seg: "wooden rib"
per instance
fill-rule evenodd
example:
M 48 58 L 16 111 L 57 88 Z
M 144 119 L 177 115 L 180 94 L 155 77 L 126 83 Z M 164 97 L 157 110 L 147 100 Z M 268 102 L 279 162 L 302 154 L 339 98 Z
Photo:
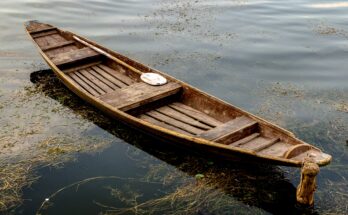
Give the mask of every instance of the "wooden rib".
M 270 139 L 262 137 L 258 137 L 240 146 L 242 148 L 249 149 L 257 152 L 267 148 L 271 146 L 280 140 L 278 139 L 280 138 L 274 138 Z
M 178 111 L 168 106 L 164 106 L 157 109 L 155 110 L 161 113 L 177 120 L 190 125 L 206 130 L 208 130 L 212 128 L 212 127 L 209 126 L 200 122 L 199 121 Z
M 36 35 L 32 35 L 32 38 L 35 39 L 48 36 L 56 34 L 57 34 L 59 33 L 55 30 L 53 31 L 51 31 L 40 33 Z
M 95 77 L 105 84 L 106 85 L 110 87 L 111 89 L 116 90 L 114 89 L 119 89 L 120 87 L 116 85 L 104 77 L 102 76 L 94 70 L 91 68 L 89 68 L 87 69 L 89 73 L 90 73 Z
M 69 73 L 68 76 L 70 76 L 74 81 L 77 85 L 84 89 L 89 93 L 92 95 L 96 96 L 100 95 L 99 93 L 92 88 L 87 84 L 80 78 L 74 73 Z
M 223 123 L 211 117 L 206 114 L 199 111 L 183 104 L 181 103 L 176 102 L 169 105 L 172 108 L 180 112 L 197 120 L 210 126 L 215 127 L 220 125 L 223 124 Z
M 221 125 L 200 134 L 199 137 L 221 143 L 235 142 L 235 141 L 243 138 L 251 134 L 257 128 L 257 122 L 250 118 L 245 116 L 241 116 L 227 122 Z
M 147 115 L 143 114 L 139 116 L 139 118 L 146 121 L 151 123 L 168 129 L 174 131 L 184 134 L 189 135 L 193 135 L 185 131 L 175 127 L 162 122 L 155 119 Z
M 43 50 L 41 51 L 48 51 L 53 49 L 57 49 L 62 47 L 74 44 L 74 41 L 62 41 L 64 42 L 55 43 L 55 44 L 40 48 Z
M 97 91 L 99 95 L 104 94 L 105 94 L 105 92 L 92 82 L 81 74 L 81 73 L 78 72 L 80 71 L 77 71 L 73 73 L 75 74 L 81 79 L 88 85 L 96 91 Z
M 85 69 L 91 67 L 92 67 L 101 63 L 103 61 L 99 61 L 91 63 L 90 63 L 79 66 L 74 67 L 67 69 L 62 70 L 63 72 L 67 74 L 68 73 L 76 71 L 83 69 Z
M 179 92 L 182 88 L 180 84 L 174 82 L 170 82 L 164 85 L 160 86 L 152 86 L 142 82 L 141 82 L 120 89 L 106 94 L 99 97 L 101 100 L 123 111 L 127 111 L 147 104 L 164 98 L 175 94 Z
M 30 34 L 35 34 L 40 33 L 46 31 L 54 30 L 58 29 L 55 27 L 45 27 L 47 28 L 42 28 L 37 30 L 29 31 Z
M 104 65 L 99 65 L 98 67 L 102 69 L 111 75 L 115 78 L 124 83 L 127 85 L 131 85 L 131 84 L 135 83 L 135 81 L 128 77 L 113 69 L 111 69 L 111 68 Z
M 311 150 L 313 147 L 311 145 L 307 144 L 297 144 L 299 145 L 295 145 L 289 149 L 287 150 L 289 151 L 285 152 L 283 157 L 286 158 L 291 159 L 289 158 L 295 157 L 300 154 L 305 153 L 307 151 Z
M 176 120 L 161 113 L 156 111 L 150 111 L 146 113 L 146 114 L 162 122 L 164 122 L 173 126 L 179 128 L 188 132 L 195 135 L 203 132 L 203 130 L 197 128 L 184 123 L 180 121 Z
M 269 147 L 259 151 L 258 153 L 276 157 L 283 157 L 284 153 L 294 145 L 287 143 L 281 141 L 279 142 L 278 142 Z
M 250 135 L 249 135 L 244 138 L 234 142 L 230 144 L 229 145 L 229 146 L 238 147 L 256 138 L 260 136 L 260 133 L 254 133 Z
M 101 81 L 91 73 L 89 72 L 91 71 L 87 68 L 88 69 L 83 69 L 79 70 L 80 73 L 92 82 L 106 93 L 114 91 L 113 89 Z
M 98 67 L 98 66 L 94 66 L 91 68 L 101 75 L 116 85 L 121 88 L 124 87 L 129 86 L 123 82 L 120 81 L 113 76 L 108 73 L 104 70 Z

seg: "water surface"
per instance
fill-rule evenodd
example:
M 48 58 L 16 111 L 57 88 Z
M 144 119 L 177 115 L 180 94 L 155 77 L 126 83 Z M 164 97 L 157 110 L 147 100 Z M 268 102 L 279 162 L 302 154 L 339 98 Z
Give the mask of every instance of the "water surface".
M 249 214 L 286 213 L 347 214 L 348 194 L 347 188 L 348 164 L 347 140 L 348 110 L 348 11 L 347 2 L 312 1 L 204 0 L 124 0 L 120 1 L 102 0 L 51 1 L 37 0 L 2 0 L 0 5 L 0 122 L 2 126 L 0 133 L 0 188 L 18 198 L 7 205 L 6 213 L 23 214 L 94 214 L 102 213 L 179 214 Z M 36 72 L 48 68 L 25 33 L 22 23 L 31 19 L 40 20 L 77 33 L 191 84 L 218 97 L 287 128 L 301 138 L 333 155 L 333 164 L 321 169 L 314 209 L 299 208 L 293 199 L 299 178 L 298 169 L 262 166 L 243 166 L 197 155 L 175 148 L 162 146 L 168 144 L 138 132 L 114 120 L 107 118 L 72 94 L 56 80 L 50 71 Z M 6 188 L 8 183 L 17 188 L 15 195 Z M 39 209 L 46 198 L 50 198 L 43 208 Z M 197 189 L 201 192 L 187 192 Z

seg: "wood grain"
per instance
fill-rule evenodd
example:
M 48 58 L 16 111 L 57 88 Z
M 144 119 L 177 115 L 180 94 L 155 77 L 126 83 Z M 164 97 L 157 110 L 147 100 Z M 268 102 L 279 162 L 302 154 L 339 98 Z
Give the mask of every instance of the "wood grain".
M 168 96 L 173 95 L 179 92 L 182 86 L 174 82 L 170 82 L 164 85 L 160 86 L 153 86 L 140 82 L 142 83 L 137 83 L 123 88 L 110 93 L 108 93 L 100 97 L 101 100 L 112 105 L 113 106 L 123 111 L 126 111 L 140 106 L 163 98 Z
M 211 126 L 214 127 L 221 125 L 223 123 L 211 117 L 206 114 L 194 109 L 193 108 L 178 102 L 176 102 L 169 105 L 169 106 L 174 109 L 197 120 L 201 122 Z
M 83 49 L 79 49 L 71 51 L 66 53 L 62 53 L 58 54 L 52 58 L 52 61 L 58 66 L 59 66 L 66 64 L 71 63 L 81 60 L 89 58 L 91 58 L 99 56 L 99 54 L 93 50 L 89 48 L 81 48 Z

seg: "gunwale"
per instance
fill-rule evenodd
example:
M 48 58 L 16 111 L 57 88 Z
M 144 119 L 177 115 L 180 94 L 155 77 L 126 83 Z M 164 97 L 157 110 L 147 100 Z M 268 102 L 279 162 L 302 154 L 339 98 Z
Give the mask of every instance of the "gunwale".
M 243 148 L 222 144 L 209 140 L 195 136 L 193 136 L 165 128 L 146 121 L 120 110 L 106 102 L 104 102 L 97 97 L 90 94 L 83 90 L 50 59 L 35 40 L 30 31 L 26 27 L 26 32 L 31 39 L 36 45 L 39 50 L 39 52 L 46 62 L 52 69 L 61 81 L 72 91 L 80 97 L 112 117 L 113 117 L 141 130 L 147 131 L 153 134 L 158 134 L 165 139 L 173 140 L 176 142 L 180 142 L 187 146 L 221 155 L 228 158 L 234 158 L 238 157 L 243 161 L 243 157 L 250 158 L 253 160 L 261 160 L 265 162 L 281 165 L 299 167 L 303 166 L 303 161 L 279 157 L 271 156 L 266 154 L 262 154 Z M 293 133 L 255 115 L 200 90 L 163 72 L 149 67 L 135 60 L 129 58 L 121 54 L 106 48 L 93 41 L 68 31 L 64 31 L 58 28 L 55 29 L 59 34 L 72 35 L 119 59 L 127 64 L 130 62 L 133 67 L 135 66 L 137 70 L 149 72 L 155 72 L 161 74 L 169 80 L 178 83 L 185 89 L 189 89 L 193 92 L 201 95 L 225 106 L 230 107 L 240 115 L 249 117 L 259 123 L 260 127 L 265 127 L 276 130 L 279 133 L 290 138 L 295 142 L 299 144 L 309 145 L 296 137 Z M 317 162 L 318 166 L 323 166 L 329 164 L 331 160 L 331 156 L 326 154 L 326 158 Z M 311 145 L 310 146 L 314 149 L 319 151 L 324 154 L 321 150 Z M 48 26 L 56 28 L 50 25 Z

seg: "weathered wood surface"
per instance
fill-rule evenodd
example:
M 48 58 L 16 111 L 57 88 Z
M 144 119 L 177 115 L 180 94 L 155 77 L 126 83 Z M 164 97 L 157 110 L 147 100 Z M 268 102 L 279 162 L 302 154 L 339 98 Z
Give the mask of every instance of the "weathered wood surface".
M 31 36 L 35 39 L 42 37 L 50 36 L 59 33 L 55 30 L 51 30 L 53 31 L 50 31 L 39 33 Z
M 202 123 L 198 120 L 193 117 L 190 116 L 182 113 L 174 109 L 169 106 L 163 106 L 155 110 L 161 113 L 171 117 L 177 120 L 193 126 L 206 130 L 213 128 L 213 127 L 206 124 Z
M 239 147 L 244 144 L 250 141 L 251 141 L 256 138 L 260 136 L 260 133 L 255 133 L 251 134 L 237 141 L 233 142 L 227 145 L 235 147 Z
M 69 73 L 68 76 L 72 78 L 77 85 L 78 86 L 83 89 L 89 93 L 94 96 L 97 96 L 101 94 L 95 90 L 84 81 L 77 75 L 74 73 Z
M 146 114 L 162 122 L 164 122 L 173 126 L 179 128 L 188 132 L 195 135 L 198 134 L 202 133 L 204 130 L 197 128 L 188 124 L 184 123 L 180 121 L 165 115 L 157 111 L 150 111 L 146 113 Z
M 48 51 L 48 50 L 60 48 L 66 46 L 71 45 L 75 43 L 74 41 L 61 41 L 63 42 L 58 42 L 54 44 L 46 46 L 47 47 L 42 47 L 40 48 L 44 51 Z
M 52 30 L 56 30 L 58 28 L 54 27 L 44 27 L 36 29 L 28 32 L 31 34 L 32 34 L 32 37 L 34 33 L 35 34 L 43 32 Z
M 233 142 L 237 140 L 241 139 L 252 133 L 248 130 L 256 128 L 257 124 L 257 122 L 248 117 L 242 116 L 243 117 L 238 117 L 228 122 L 202 133 L 198 136 L 205 139 L 212 140 L 218 142 L 223 141 L 221 142 L 225 142 L 228 140 L 229 142 Z
M 125 87 L 133 83 L 129 78 L 128 80 L 124 82 L 120 80 L 126 80 L 126 79 L 126 78 L 123 79 L 122 75 L 117 73 L 116 71 L 112 73 L 114 75 L 112 75 L 104 69 L 101 68 L 105 68 L 104 65 L 100 65 L 98 66 L 94 66 L 91 68 L 106 79 L 113 83 L 114 84 L 118 87 L 120 88 Z M 117 77 L 119 78 L 114 78 Z
M 50 59 L 58 66 L 64 65 L 66 64 L 71 63 L 85 59 L 89 58 L 88 59 L 99 56 L 100 54 L 89 48 L 81 48 L 83 49 L 79 49 L 71 51 L 66 53 L 62 53 L 58 54 Z
M 169 129 L 170 130 L 178 132 L 182 134 L 191 135 L 192 135 L 192 134 L 181 129 L 173 126 L 164 122 L 158 120 L 146 114 L 143 114 L 138 117 L 143 120 L 151 123 L 158 126 Z
M 239 147 L 243 148 L 258 152 L 269 147 L 270 147 L 275 144 L 279 141 L 279 138 L 270 138 L 258 137 L 246 143 Z
M 113 77 L 127 85 L 131 85 L 131 84 L 135 83 L 135 81 L 123 74 L 117 71 L 116 70 L 104 65 L 99 65 L 98 67 L 109 74 L 109 75 L 113 76 Z
M 178 102 L 176 102 L 169 105 L 169 106 L 174 109 L 197 120 L 210 126 L 215 127 L 220 125 L 223 124 L 223 123 L 211 117 L 204 113 L 193 108 Z
M 170 82 L 166 84 L 161 86 L 152 86 L 145 83 L 137 83 L 112 92 L 98 97 L 103 101 L 123 111 L 126 111 L 140 106 L 169 96 L 175 94 L 179 92 L 181 88 L 181 85 L 174 82 Z
M 62 70 L 65 74 L 67 74 L 71 72 L 74 72 L 79 70 L 84 69 L 95 66 L 96 65 L 98 65 L 102 63 L 102 61 L 95 61 L 97 62 L 87 63 L 82 65 L 70 67 L 71 68 Z
M 78 77 L 89 86 L 94 90 L 100 95 L 105 93 L 100 87 L 91 81 L 83 75 L 82 75 L 80 71 L 78 71 L 74 73 Z
M 308 151 L 313 148 L 313 147 L 307 144 L 297 144 L 292 147 L 284 154 L 284 158 L 289 158 L 296 157 L 296 156 Z
M 280 141 L 281 142 L 277 142 L 277 144 L 275 144 L 269 147 L 259 151 L 260 154 L 271 155 L 269 156 L 278 157 L 283 157 L 284 155 L 293 145 L 291 144 Z

